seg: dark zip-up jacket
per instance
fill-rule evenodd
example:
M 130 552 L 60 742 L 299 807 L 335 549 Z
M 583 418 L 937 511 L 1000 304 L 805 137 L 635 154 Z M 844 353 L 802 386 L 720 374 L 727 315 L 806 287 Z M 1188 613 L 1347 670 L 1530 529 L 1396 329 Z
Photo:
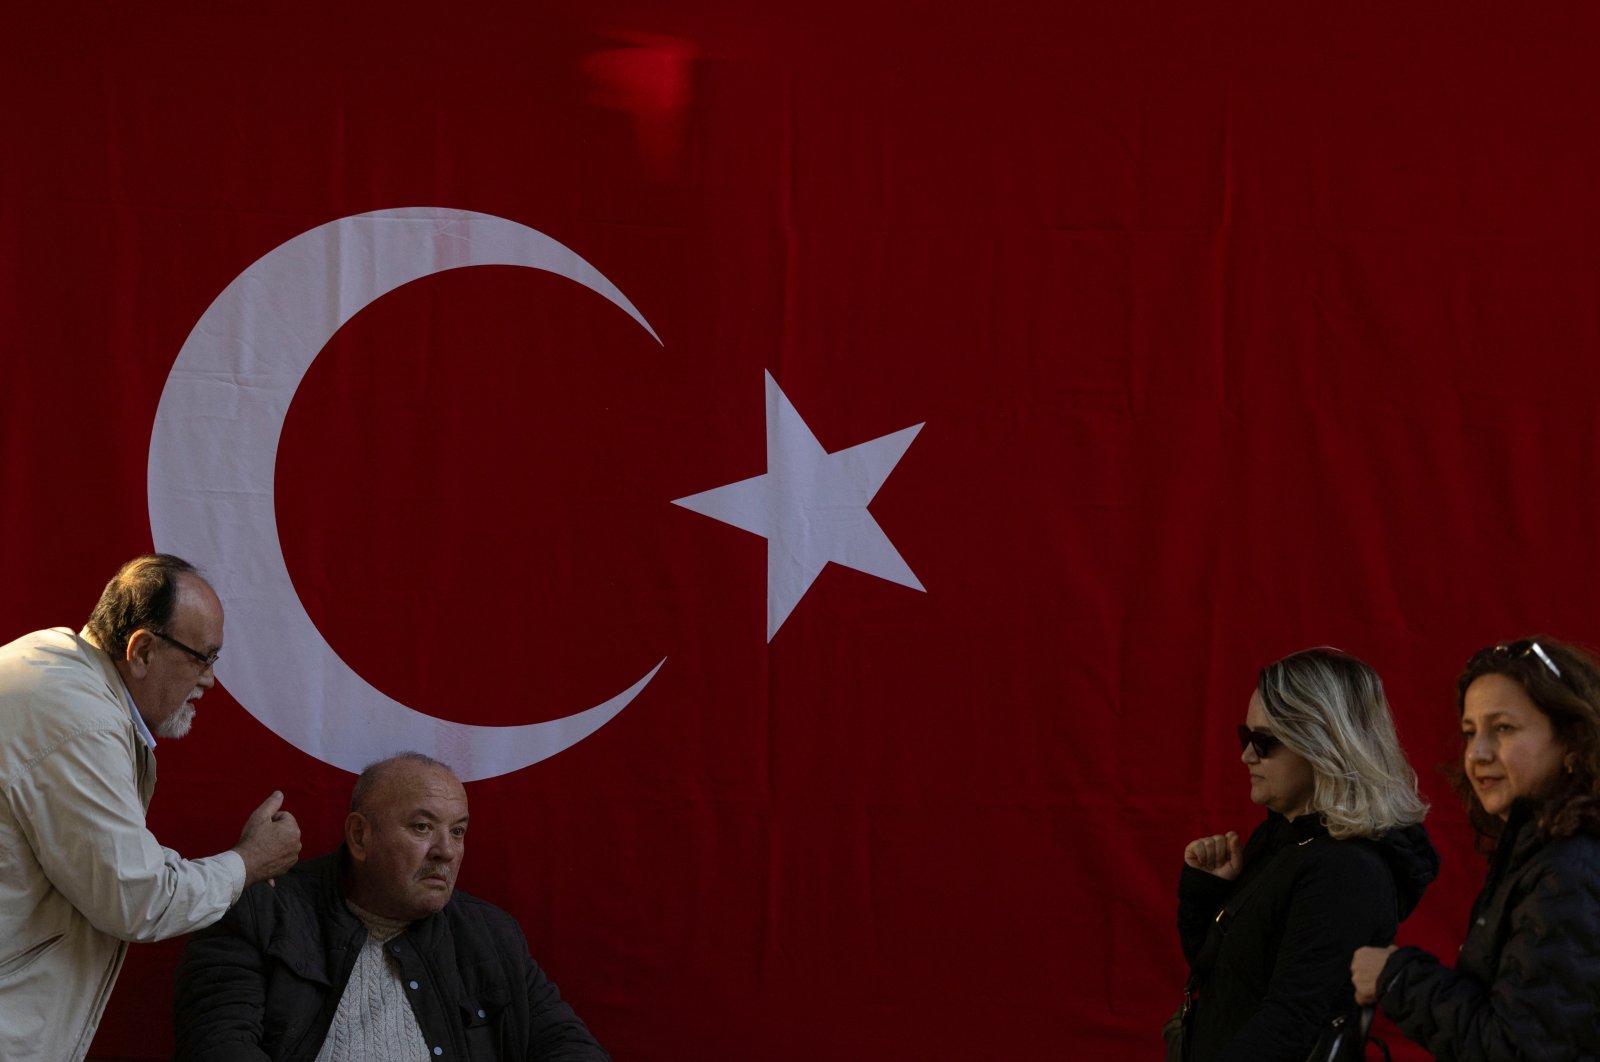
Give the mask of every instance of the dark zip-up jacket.
M 1570 1062 L 1600 1059 L 1600 838 L 1582 836 L 1554 841 L 1539 837 L 1532 807 L 1515 804 L 1491 863 L 1485 886 L 1475 902 L 1454 970 L 1418 948 L 1402 948 L 1391 955 L 1380 976 L 1380 1007 L 1405 1034 L 1438 1058 L 1463 1062 Z
M 1210 969 L 1196 970 L 1198 997 L 1188 1038 L 1190 1062 L 1303 1062 L 1323 1024 L 1353 1004 L 1349 969 L 1352 952 L 1362 945 L 1387 945 L 1437 872 L 1438 858 L 1420 825 L 1393 830 L 1377 839 L 1332 840 L 1316 815 L 1301 815 L 1291 822 L 1273 811 L 1245 844 L 1245 871 L 1233 882 L 1184 866 L 1179 891 L 1179 929 L 1184 952 L 1192 966 L 1201 956 L 1208 934 L 1222 934 Z M 1214 921 L 1231 896 L 1249 886 L 1252 890 L 1225 928 Z M 1248 883 L 1265 874 L 1259 886 Z
M 271 885 L 265 882 L 249 887 L 219 923 L 196 934 L 187 945 L 179 969 L 174 1003 L 179 1062 L 313 1062 L 326 1036 L 339 1001 L 369 933 L 345 905 L 341 884 L 342 850 L 298 865 Z M 564 1062 L 606 1062 L 608 1056 L 531 957 L 523 934 L 514 917 L 489 904 L 457 890 L 440 912 L 415 922 L 384 946 L 413 990 L 407 995 L 432 1055 L 446 1062 L 549 1059 Z

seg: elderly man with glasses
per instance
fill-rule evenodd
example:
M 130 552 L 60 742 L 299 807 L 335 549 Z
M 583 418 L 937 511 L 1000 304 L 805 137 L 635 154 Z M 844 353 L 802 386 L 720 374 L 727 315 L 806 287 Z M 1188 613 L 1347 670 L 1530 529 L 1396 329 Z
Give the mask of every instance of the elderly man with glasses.
M 109 582 L 82 632 L 60 627 L 28 634 L 0 648 L 0 895 L 0 1057 L 10 1061 L 84 1059 L 130 942 L 161 940 L 216 922 L 248 885 L 284 872 L 295 863 L 301 845 L 298 826 L 275 792 L 248 817 L 238 845 L 224 853 L 191 861 L 160 845 L 144 823 L 154 788 L 156 739 L 186 735 L 196 714 L 195 704 L 215 682 L 212 670 L 223 641 L 223 608 L 214 591 L 186 561 L 167 555 L 145 555 L 128 562 Z

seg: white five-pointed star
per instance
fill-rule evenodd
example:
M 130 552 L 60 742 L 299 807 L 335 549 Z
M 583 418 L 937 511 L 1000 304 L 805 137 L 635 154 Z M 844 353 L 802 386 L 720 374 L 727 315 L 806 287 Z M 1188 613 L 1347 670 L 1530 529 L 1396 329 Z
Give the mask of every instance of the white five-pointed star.
M 866 508 L 922 427 L 922 423 L 831 454 L 827 453 L 768 372 L 765 377 L 767 473 L 673 501 L 678 505 L 767 538 L 768 565 L 767 636 L 770 640 L 829 561 L 919 590 L 924 588 Z

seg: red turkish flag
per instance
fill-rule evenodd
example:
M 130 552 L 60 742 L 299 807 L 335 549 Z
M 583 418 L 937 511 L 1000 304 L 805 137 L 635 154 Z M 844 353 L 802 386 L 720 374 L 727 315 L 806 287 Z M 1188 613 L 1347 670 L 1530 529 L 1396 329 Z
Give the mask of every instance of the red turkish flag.
M 387 703 L 447 723 L 441 734 L 560 721 L 655 676 L 595 732 L 529 764 L 469 783 L 474 823 L 461 886 L 516 913 L 541 964 L 618 1059 L 1151 1058 L 1184 976 L 1173 920 L 1181 848 L 1192 836 L 1255 824 L 1232 736 L 1259 665 L 1304 645 L 1337 644 L 1379 667 L 1427 795 L 1444 871 L 1401 937 L 1450 956 L 1484 869 L 1435 765 L 1456 755 L 1451 679 L 1472 648 L 1535 628 L 1600 643 L 1586 588 L 1596 581 L 1591 405 L 1599 375 L 1592 13 L 1300 10 L 1258 3 L 1188 11 L 1078 2 L 930 20 L 923 6 L 729 8 L 690 1 L 671 7 L 552 5 L 409 15 L 339 8 L 30 10 L 4 36 L 0 234 L 0 431 L 5 439 L 0 536 L 12 561 L 0 637 L 81 621 L 116 564 L 157 543 L 151 484 L 174 466 L 152 449 L 168 383 L 209 308 L 257 264 L 306 234 L 375 211 L 473 212 L 546 236 L 592 266 L 639 314 L 570 276 L 517 264 L 454 264 L 354 303 L 370 278 L 332 269 L 250 294 L 310 348 L 257 492 L 307 627 L 373 695 L 329 697 L 334 669 L 305 653 L 254 662 L 282 676 L 248 698 L 227 676 L 273 641 L 231 626 L 220 680 L 184 742 L 162 742 L 153 827 L 164 843 L 196 857 L 227 847 L 264 793 L 282 787 L 313 855 L 336 845 L 352 775 L 284 733 L 287 712 L 343 747 L 389 751 Z M 165 1058 L 175 942 L 134 949 L 95 1044 L 104 1057 Z M 244 371 L 212 373 L 172 411 L 232 449 L 267 386 Z M 258 573 L 264 556 L 236 548 L 233 499 L 204 472 L 167 485 L 206 507 L 219 582 Z M 762 477 L 770 522 L 757 530 L 676 502 Z M 915 583 L 869 561 L 864 511 Z M 892 463 L 872 444 L 920 424 Z M 349 319 L 311 345 L 331 306 Z

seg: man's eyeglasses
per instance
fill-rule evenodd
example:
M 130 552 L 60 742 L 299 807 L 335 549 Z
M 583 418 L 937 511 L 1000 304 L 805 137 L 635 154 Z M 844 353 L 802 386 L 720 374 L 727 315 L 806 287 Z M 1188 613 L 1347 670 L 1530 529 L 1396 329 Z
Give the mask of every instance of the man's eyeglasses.
M 1253 729 L 1241 724 L 1237 728 L 1241 752 L 1248 746 L 1254 749 L 1256 756 L 1263 759 L 1267 758 L 1273 750 L 1282 744 L 1278 738 L 1267 732 Z
M 1531 655 L 1535 657 L 1558 679 L 1562 677 L 1561 671 L 1544 649 L 1536 640 L 1524 639 L 1508 643 L 1504 643 L 1485 648 L 1475 653 L 1468 663 L 1469 668 L 1491 660 L 1507 661 Z
M 209 654 L 202 653 L 160 631 L 151 631 L 154 635 L 179 649 L 200 664 L 203 670 L 212 668 L 220 657 L 221 649 L 217 650 Z

